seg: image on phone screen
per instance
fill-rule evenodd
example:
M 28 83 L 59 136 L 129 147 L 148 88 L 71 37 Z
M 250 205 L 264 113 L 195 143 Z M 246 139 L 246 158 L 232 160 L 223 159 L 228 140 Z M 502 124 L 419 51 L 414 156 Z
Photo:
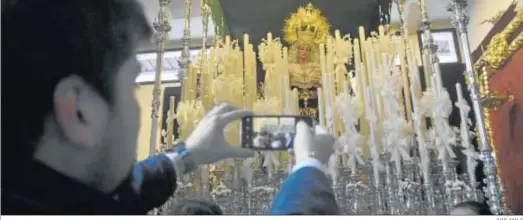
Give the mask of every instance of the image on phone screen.
M 285 150 L 293 147 L 293 142 L 296 131 L 296 124 L 300 121 L 305 121 L 307 124 L 312 125 L 312 120 L 310 117 L 302 116 L 251 116 L 242 119 L 242 147 L 249 148 L 256 150 Z

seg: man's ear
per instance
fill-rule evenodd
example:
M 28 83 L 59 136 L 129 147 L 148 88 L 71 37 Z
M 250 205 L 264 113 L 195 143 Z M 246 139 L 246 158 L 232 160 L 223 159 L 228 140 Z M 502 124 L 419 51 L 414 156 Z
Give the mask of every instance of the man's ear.
M 107 105 L 99 95 L 83 80 L 77 76 L 73 75 L 63 79 L 56 85 L 54 93 L 54 114 L 59 127 L 62 133 L 69 141 L 78 146 L 82 146 L 88 148 L 92 148 L 98 141 L 105 130 L 102 126 L 106 125 L 108 113 Z M 104 121 L 101 125 L 100 121 Z

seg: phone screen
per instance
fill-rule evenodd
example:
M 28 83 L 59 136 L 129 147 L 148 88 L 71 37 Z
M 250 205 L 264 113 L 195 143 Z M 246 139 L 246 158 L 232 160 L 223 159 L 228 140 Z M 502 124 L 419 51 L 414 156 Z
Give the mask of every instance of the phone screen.
M 282 116 L 250 116 L 242 118 L 242 128 L 241 132 L 242 136 L 242 147 L 260 151 L 265 150 L 285 150 L 293 147 L 293 142 L 296 131 L 296 125 L 300 120 L 305 122 L 310 126 L 314 125 L 311 117 L 305 116 L 284 115 Z

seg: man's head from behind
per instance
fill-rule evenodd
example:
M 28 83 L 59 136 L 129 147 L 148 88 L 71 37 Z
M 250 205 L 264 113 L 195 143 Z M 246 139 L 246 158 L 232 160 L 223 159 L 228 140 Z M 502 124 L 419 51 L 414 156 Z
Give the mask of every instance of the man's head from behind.
M 487 204 L 485 203 L 481 203 L 473 201 L 469 201 L 467 202 L 463 202 L 456 205 L 452 208 L 449 214 L 452 215 L 492 215 Z
M 3 95 L 3 111 L 12 118 L 4 118 L 4 143 L 2 161 L 17 165 L 20 169 L 1 171 L 10 180 L 16 179 L 17 175 L 31 175 L 29 165 L 34 161 L 40 162 L 65 175 L 105 192 L 113 191 L 130 172 L 136 150 L 136 138 L 139 125 L 139 111 L 134 95 L 135 79 L 140 70 L 136 57 L 136 49 L 140 41 L 148 40 L 152 32 L 143 13 L 141 6 L 133 0 L 21 0 L 2 14 L 2 42 L 3 46 L 2 67 L 4 84 L 12 93 Z
M 186 199 L 175 205 L 173 210 L 175 215 L 221 215 L 223 214 L 221 208 L 215 203 L 206 199 L 200 198 L 192 198 L 190 199 Z

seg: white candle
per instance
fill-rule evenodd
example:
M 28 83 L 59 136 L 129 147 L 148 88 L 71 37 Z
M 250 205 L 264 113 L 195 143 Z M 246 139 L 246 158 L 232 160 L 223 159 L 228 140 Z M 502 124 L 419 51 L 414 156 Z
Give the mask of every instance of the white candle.
M 291 101 L 291 90 L 289 88 L 289 78 L 288 76 L 284 78 L 286 79 L 285 82 L 286 87 L 285 90 L 285 104 L 286 108 L 284 113 L 287 114 L 292 114 L 292 105 L 290 99 Z
M 286 114 L 287 107 L 286 92 L 288 90 L 288 86 L 286 85 L 286 81 L 285 76 L 281 76 L 280 79 L 280 96 L 279 96 L 281 99 L 280 104 L 281 102 L 281 110 L 283 114 Z
M 325 107 L 323 98 L 322 89 L 321 88 L 317 88 L 318 103 L 319 117 L 318 115 L 319 120 L 319 124 L 322 126 L 325 126 L 325 116 L 324 109 Z
M 425 182 L 430 180 L 430 170 L 429 172 L 430 161 L 428 153 L 425 144 L 425 142 L 421 120 L 425 118 L 421 115 L 418 97 L 416 92 L 418 89 L 419 83 L 411 83 L 411 87 L 410 91 L 411 95 L 414 113 L 419 117 L 416 118 L 420 121 L 414 121 L 414 126 L 416 133 L 416 137 L 418 144 L 418 150 L 420 154 L 421 166 Z M 409 68 L 412 70 L 411 78 L 411 82 L 419 81 L 419 74 L 417 66 L 417 62 L 414 58 Z
M 435 82 L 437 86 L 437 90 L 438 94 L 439 94 L 443 87 L 442 84 L 443 83 L 442 80 L 441 72 L 439 64 L 434 64 L 435 76 Z
M 292 91 L 293 102 L 294 110 L 293 108 L 294 114 L 299 115 L 300 113 L 299 100 L 298 89 L 296 88 L 295 87 Z
M 458 106 L 460 110 L 460 114 L 461 122 L 460 124 L 462 133 L 460 133 L 461 137 L 463 143 L 467 144 L 467 146 L 462 146 L 470 149 L 471 145 L 467 143 L 469 143 L 468 128 L 467 119 L 468 121 L 468 116 L 467 116 L 469 109 L 464 109 L 467 107 L 459 105 L 461 106 Z M 465 105 L 467 104 L 466 100 L 463 97 L 461 85 L 460 83 L 456 83 L 457 98 L 458 103 Z
M 468 121 L 468 113 L 470 110 L 465 99 L 463 97 L 461 85 L 460 83 L 456 83 L 457 99 L 458 107 L 460 111 L 460 115 L 461 121 L 460 126 L 461 130 L 460 134 L 461 138 L 461 143 L 462 147 L 470 151 L 475 152 L 474 146 L 470 143 Z M 471 182 L 476 182 L 475 169 L 477 164 L 476 159 L 471 155 L 467 155 L 467 172 L 469 176 Z
M 323 91 L 324 95 L 323 97 L 325 109 L 325 124 L 327 128 L 327 129 L 332 135 L 333 130 L 332 129 L 332 123 L 331 106 L 331 102 L 330 95 L 331 95 L 329 91 L 331 90 L 330 85 L 330 75 L 326 74 L 323 74 Z
M 321 74 L 325 74 L 327 70 L 326 69 L 325 51 L 325 46 L 324 44 L 320 44 L 319 46 L 320 60 L 320 68 Z
M 431 88 L 432 93 L 435 99 L 436 98 L 437 98 L 439 93 L 439 89 L 437 87 L 436 81 L 435 77 L 431 77 L 431 83 L 433 86 Z
M 376 181 L 380 179 L 380 160 L 378 151 L 377 146 L 375 132 L 375 121 L 371 120 L 369 120 L 370 140 L 370 147 L 372 160 L 373 168 L 373 172 L 375 180 Z M 366 114 L 369 114 L 374 113 L 372 107 L 372 100 L 371 95 L 370 88 L 365 88 L 364 91 L 366 110 Z

